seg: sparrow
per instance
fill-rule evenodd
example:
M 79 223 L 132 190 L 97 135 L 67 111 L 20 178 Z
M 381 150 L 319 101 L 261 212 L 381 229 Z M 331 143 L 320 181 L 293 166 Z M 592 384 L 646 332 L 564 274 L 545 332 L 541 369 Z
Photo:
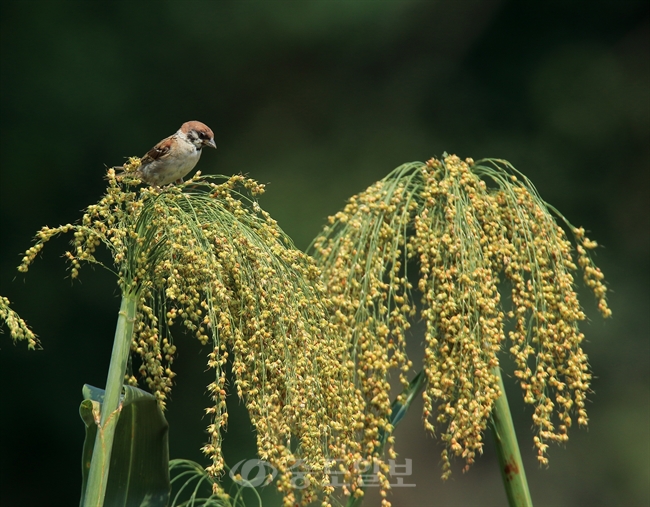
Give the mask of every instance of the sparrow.
M 200 158 L 203 146 L 207 146 L 216 149 L 213 132 L 208 126 L 198 121 L 188 121 L 183 124 L 175 134 L 164 139 L 157 144 L 142 157 L 140 166 L 135 174 L 136 177 L 153 186 L 163 186 L 173 182 L 182 182 L 182 178 L 194 168 Z

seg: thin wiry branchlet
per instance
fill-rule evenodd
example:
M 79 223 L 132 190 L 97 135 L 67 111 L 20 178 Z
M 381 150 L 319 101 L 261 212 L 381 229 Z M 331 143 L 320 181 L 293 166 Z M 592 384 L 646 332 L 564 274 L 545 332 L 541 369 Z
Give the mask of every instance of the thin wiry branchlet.
M 443 159 L 404 165 L 348 202 L 344 210 L 335 215 L 311 248 L 338 307 L 337 317 L 345 329 L 357 362 L 357 376 L 370 410 L 366 414 L 364 444 L 368 449 L 377 443 L 372 437 L 374 428 L 384 428 L 389 414 L 387 373 L 398 368 L 403 384 L 411 364 L 406 356 L 404 335 L 416 308 L 407 274 L 408 263 L 418 264 L 419 278 L 417 288 L 421 302 L 420 316 L 426 323 L 424 367 L 429 383 L 423 395 L 425 427 L 433 432 L 439 426 L 446 448 L 442 454 L 444 479 L 451 475 L 450 456 L 464 457 L 466 469 L 483 450 L 483 435 L 499 392 L 497 373 L 498 354 L 506 340 L 504 328 L 506 318 L 515 323 L 508 339 L 525 402 L 533 405 L 534 440 L 541 463 L 546 464 L 547 442 L 568 440 L 567 430 L 576 416 L 579 424 L 587 424 L 585 402 L 591 376 L 577 323 L 584 318 L 575 290 L 576 257 L 568 238 L 530 182 L 505 162 L 488 160 L 479 164 L 450 155 Z M 603 317 L 610 316 L 602 274 L 587 253 L 597 245 L 553 210 L 575 235 L 578 265 L 582 268 L 585 284 L 593 290 Z M 512 308 L 505 316 L 498 287 L 503 280 L 509 282 Z

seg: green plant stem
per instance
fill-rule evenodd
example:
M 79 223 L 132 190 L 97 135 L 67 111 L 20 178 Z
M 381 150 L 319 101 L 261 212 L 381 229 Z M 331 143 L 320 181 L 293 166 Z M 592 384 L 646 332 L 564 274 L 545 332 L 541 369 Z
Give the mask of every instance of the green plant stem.
M 83 503 L 83 507 L 103 507 L 109 472 L 109 468 L 115 430 L 119 414 L 118 410 L 129 356 L 138 298 L 136 293 L 123 293 L 115 334 L 105 393 L 100 413 L 101 417 L 96 437 Z
M 491 426 L 496 444 L 501 473 L 510 507 L 532 507 L 532 501 L 529 490 L 512 419 L 500 369 L 500 367 L 493 368 L 493 373 L 498 376 L 499 386 L 501 393 L 495 404 L 492 415 Z

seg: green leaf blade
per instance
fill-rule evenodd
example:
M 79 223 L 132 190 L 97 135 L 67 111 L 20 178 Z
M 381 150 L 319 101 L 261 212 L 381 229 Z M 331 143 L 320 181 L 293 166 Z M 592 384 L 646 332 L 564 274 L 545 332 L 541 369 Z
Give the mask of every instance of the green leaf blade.
M 124 386 L 124 392 L 118 412 L 119 414 L 110 462 L 110 468 L 104 505 L 120 507 L 144 506 L 151 507 L 163 507 L 167 505 L 170 493 L 168 435 L 168 424 L 155 398 L 151 394 L 131 386 Z M 86 427 L 86 439 L 84 445 L 82 464 L 83 483 L 82 488 L 82 499 L 84 496 L 90 463 L 96 440 L 99 402 L 103 396 L 103 390 L 84 385 L 84 394 L 86 398 L 81 404 L 80 413 Z

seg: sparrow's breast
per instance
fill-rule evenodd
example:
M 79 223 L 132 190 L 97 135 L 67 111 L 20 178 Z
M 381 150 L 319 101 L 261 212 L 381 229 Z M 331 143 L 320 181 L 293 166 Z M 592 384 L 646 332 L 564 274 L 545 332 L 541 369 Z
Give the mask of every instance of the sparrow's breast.
M 140 170 L 146 182 L 152 185 L 163 186 L 181 179 L 187 175 L 196 165 L 202 152 L 193 148 L 192 150 L 183 150 L 183 152 L 177 154 L 171 153 L 142 167 Z

